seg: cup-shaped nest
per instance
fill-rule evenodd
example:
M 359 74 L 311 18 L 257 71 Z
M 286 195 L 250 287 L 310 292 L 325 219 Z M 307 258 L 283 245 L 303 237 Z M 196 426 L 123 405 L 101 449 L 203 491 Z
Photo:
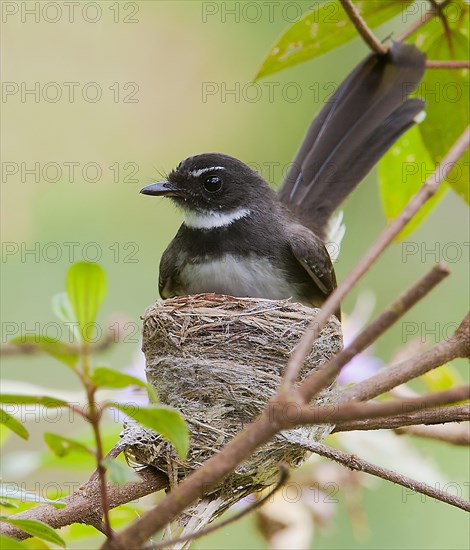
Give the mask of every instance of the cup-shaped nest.
M 143 317 L 143 351 L 146 357 L 146 370 L 148 381 L 157 391 L 162 402 L 178 409 L 186 419 L 190 430 L 190 451 L 185 461 L 178 457 L 171 444 L 157 434 L 134 423 L 127 423 L 122 440 L 126 455 L 132 462 L 153 466 L 167 474 L 171 483 L 175 483 L 195 470 L 262 412 L 278 388 L 292 350 L 319 311 L 287 300 L 281 301 L 204 294 L 159 301 L 147 309 Z M 246 460 L 210 494 L 222 498 L 227 504 L 272 484 L 279 476 L 278 464 L 282 461 L 296 467 L 307 457 L 301 442 L 321 441 L 330 431 L 329 425 L 306 426 L 284 431 Z M 306 359 L 300 374 L 299 381 L 319 368 L 342 348 L 341 326 L 336 317 L 331 317 Z M 332 402 L 335 394 L 330 386 L 315 399 L 319 403 Z M 295 418 L 295 404 L 285 413 Z

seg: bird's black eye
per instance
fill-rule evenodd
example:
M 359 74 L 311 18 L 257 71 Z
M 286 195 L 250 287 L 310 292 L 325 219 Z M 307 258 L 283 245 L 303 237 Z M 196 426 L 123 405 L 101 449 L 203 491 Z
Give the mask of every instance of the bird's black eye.
M 219 191 L 222 187 L 223 181 L 221 177 L 216 175 L 215 175 L 207 177 L 204 181 L 204 186 L 205 190 L 211 193 L 213 193 Z

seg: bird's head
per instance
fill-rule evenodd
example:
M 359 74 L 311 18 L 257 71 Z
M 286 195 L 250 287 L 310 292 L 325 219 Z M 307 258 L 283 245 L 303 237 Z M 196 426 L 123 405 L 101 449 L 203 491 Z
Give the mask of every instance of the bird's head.
M 167 180 L 154 183 L 143 188 L 140 192 L 149 195 L 170 197 L 187 214 L 194 215 L 228 214 L 250 209 L 261 203 L 268 201 L 273 192 L 261 176 L 245 164 L 233 157 L 219 153 L 207 153 L 190 157 L 182 161 L 168 176 Z

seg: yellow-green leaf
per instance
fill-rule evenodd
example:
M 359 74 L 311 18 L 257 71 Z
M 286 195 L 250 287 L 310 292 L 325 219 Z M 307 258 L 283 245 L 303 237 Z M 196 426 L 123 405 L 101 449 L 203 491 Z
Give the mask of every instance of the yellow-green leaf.
M 63 457 L 67 455 L 72 451 L 76 451 L 89 454 L 94 455 L 94 453 L 91 449 L 79 442 L 70 438 L 65 437 L 55 434 L 48 432 L 44 433 L 44 438 L 46 443 L 53 453 L 60 457 Z
M 257 74 L 256 79 L 272 74 L 325 53 L 341 45 L 358 36 L 357 32 L 338 0 L 329 0 L 321 2 L 316 2 L 313 9 L 287 29 L 284 33 L 276 42 L 263 62 Z M 366 20 L 370 28 L 374 28 L 392 18 L 412 4 L 414 0 L 361 0 L 354 3 L 362 15 Z
M 380 191 L 382 204 L 387 221 L 391 221 L 397 217 L 409 201 L 435 169 L 435 165 L 422 141 L 419 129 L 415 126 L 402 136 L 398 140 L 379 162 L 378 169 Z M 444 182 L 436 194 L 423 207 L 398 236 L 398 239 L 402 239 L 411 233 L 418 226 L 444 195 L 447 187 Z
M 180 457 L 184 458 L 187 454 L 189 447 L 189 432 L 186 422 L 178 411 L 166 405 L 156 405 L 144 407 L 133 404 L 125 404 L 113 402 L 110 406 L 115 407 L 134 419 L 141 424 L 160 434 L 172 443 Z
M 424 77 L 420 87 L 421 96 L 427 101 L 427 117 L 420 126 L 420 131 L 425 145 L 435 163 L 441 162 L 444 157 L 454 143 L 463 133 L 469 122 L 469 106 L 468 95 L 470 84 L 470 71 L 466 69 L 428 69 Z M 431 38 L 422 46 L 429 59 L 438 60 L 458 60 L 467 59 L 470 46 L 468 35 L 460 30 L 451 30 L 448 37 L 442 30 L 438 35 Z M 468 149 L 455 166 L 442 166 L 441 170 L 447 175 L 446 180 L 457 194 L 468 203 L 470 203 L 470 153 Z
M 6 550 L 29 550 L 28 547 L 19 541 L 13 538 L 6 535 L 0 534 L 0 548 Z
M 32 395 L 10 394 L 0 394 L 0 403 L 15 404 L 37 404 L 43 406 L 47 408 L 54 408 L 65 407 L 69 404 L 65 401 L 57 398 L 41 395 Z
M 0 408 L 0 424 L 4 425 L 12 431 L 22 438 L 26 440 L 29 438 L 29 434 L 23 424 L 14 417 L 6 412 L 5 410 Z
M 64 342 L 47 337 L 38 335 L 26 335 L 13 338 L 9 342 L 14 345 L 20 346 L 24 345 L 31 346 L 35 346 L 47 353 L 68 366 L 74 366 L 78 360 L 78 355 L 74 348 Z
M 29 534 L 53 543 L 65 548 L 66 545 L 64 540 L 59 536 L 57 532 L 48 525 L 40 521 L 28 519 L 17 519 L 5 517 L 0 517 L 1 520 L 11 524 Z
M 93 340 L 93 330 L 97 314 L 106 294 L 106 276 L 102 267 L 95 263 L 83 262 L 79 262 L 72 265 L 68 271 L 66 285 L 68 297 L 74 311 L 79 327 L 82 340 L 89 342 Z
M 138 481 L 140 479 L 136 472 L 126 464 L 115 459 L 103 459 L 102 464 L 106 467 L 108 475 L 110 482 L 116 485 L 124 485 L 130 482 L 134 481 Z
M 153 387 L 138 378 L 108 367 L 95 367 L 91 376 L 92 381 L 100 388 L 106 388 L 119 389 L 130 386 L 138 386 L 147 389 L 152 402 L 158 401 L 158 397 Z

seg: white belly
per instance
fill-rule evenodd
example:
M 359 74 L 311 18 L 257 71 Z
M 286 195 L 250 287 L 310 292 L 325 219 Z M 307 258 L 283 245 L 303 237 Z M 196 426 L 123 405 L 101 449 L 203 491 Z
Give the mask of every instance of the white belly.
M 286 299 L 291 297 L 295 299 L 299 290 L 296 285 L 288 283 L 285 275 L 282 271 L 272 265 L 269 259 L 252 256 L 241 259 L 228 253 L 222 258 L 216 260 L 212 259 L 199 263 L 186 263 L 182 268 L 180 275 L 180 281 L 185 293 L 191 294 L 206 293 L 214 293 L 245 297 L 257 297 L 271 299 Z

